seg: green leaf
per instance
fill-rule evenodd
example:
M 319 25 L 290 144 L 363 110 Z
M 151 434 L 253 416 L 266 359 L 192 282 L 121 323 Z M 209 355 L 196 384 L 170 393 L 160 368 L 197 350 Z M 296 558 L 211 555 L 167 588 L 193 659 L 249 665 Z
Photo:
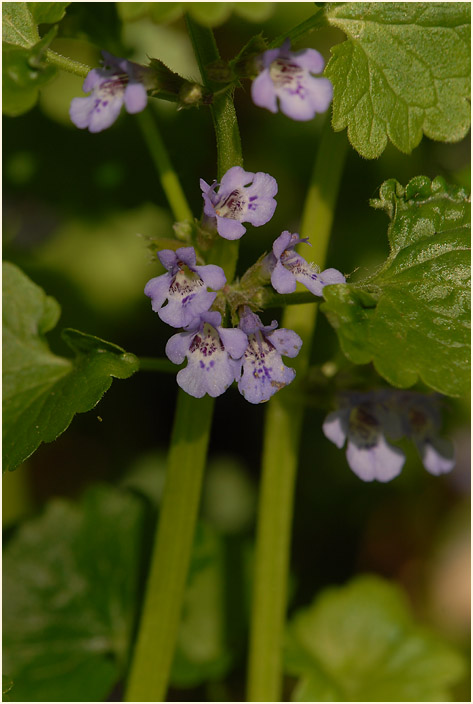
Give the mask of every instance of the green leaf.
M 199 522 L 196 532 L 189 575 L 183 604 L 176 651 L 173 663 L 171 677 L 172 684 L 177 687 L 195 687 L 208 681 L 223 678 L 232 660 L 226 644 L 225 611 L 226 587 L 224 570 L 225 564 L 225 548 L 222 538 L 208 526 Z
M 2 4 L 2 40 L 7 43 L 26 48 L 30 48 L 40 40 L 35 22 L 26 2 L 6 2 Z
M 95 487 L 86 494 L 80 505 L 63 500 L 53 500 L 47 507 L 43 515 L 28 522 L 21 527 L 4 550 L 3 570 L 4 636 L 4 667 L 14 681 L 12 695 L 16 701 L 104 701 L 125 670 L 138 602 L 138 580 L 143 528 L 143 514 L 141 500 L 126 492 L 107 487 Z
M 234 10 L 237 15 L 251 22 L 263 22 L 269 19 L 274 12 L 275 6 L 274 2 L 236 2 L 234 5 Z
M 53 441 L 68 427 L 75 413 L 88 411 L 96 405 L 111 384 L 113 378 L 129 378 L 138 368 L 138 359 L 117 346 L 90 335 L 71 330 L 64 331 L 64 338 L 76 354 L 74 360 L 58 356 L 51 352 L 44 336 L 56 325 L 60 312 L 59 304 L 13 265 L 6 262 L 3 266 L 3 337 L 4 345 L 3 368 L 4 402 L 3 408 L 4 430 L 4 469 L 13 470 L 36 450 L 40 443 Z
M 470 124 L 470 3 L 376 3 L 353 2 L 330 4 L 327 11 L 328 22 L 346 33 L 350 39 L 332 48 L 332 56 L 325 73 L 334 85 L 333 114 L 333 128 L 338 131 L 347 127 L 350 143 L 364 158 L 376 158 L 382 153 L 389 139 L 402 152 L 409 153 L 419 144 L 423 133 L 436 141 L 457 142 L 466 135 Z
M 64 18 L 66 8 L 72 3 L 68 2 L 28 2 L 27 5 L 34 19 L 37 24 L 52 24 L 58 22 Z
M 463 188 L 448 185 L 440 178 L 431 180 L 424 176 L 413 178 L 405 189 L 395 180 L 385 181 L 380 190 L 380 199 L 371 204 L 385 210 L 391 220 L 388 232 L 391 252 L 383 267 L 373 276 L 361 282 L 326 287 L 323 292 L 325 301 L 321 308 L 337 332 L 343 352 L 355 365 L 373 362 L 378 372 L 392 385 L 403 388 L 411 386 L 420 378 L 430 387 L 442 393 L 453 396 L 463 395 L 469 387 L 470 351 L 470 267 L 469 200 Z
M 348 586 L 326 589 L 310 607 L 297 613 L 289 627 L 286 662 L 288 672 L 300 678 L 291 698 L 296 701 L 450 701 L 449 689 L 461 679 L 464 673 L 464 662 L 461 656 L 441 639 L 415 623 L 409 611 L 402 591 L 395 585 L 375 576 L 365 576 L 352 581 Z
M 39 89 L 56 75 L 56 68 L 43 62 L 44 54 L 57 33 L 54 27 L 46 36 L 30 48 L 24 48 L 3 42 L 2 55 L 3 100 L 2 111 L 9 116 L 14 117 L 27 111 L 35 105 L 39 94 Z

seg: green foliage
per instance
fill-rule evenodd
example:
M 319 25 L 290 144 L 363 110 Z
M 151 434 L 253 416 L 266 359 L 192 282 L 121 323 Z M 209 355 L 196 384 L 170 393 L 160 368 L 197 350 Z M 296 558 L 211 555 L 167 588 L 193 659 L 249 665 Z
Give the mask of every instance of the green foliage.
M 3 112 L 11 118 L 28 111 L 36 104 L 40 88 L 56 75 L 56 68 L 45 63 L 45 53 L 54 38 L 56 32 L 53 27 L 41 40 L 37 28 L 37 23 L 51 23 L 59 20 L 64 14 L 65 7 L 70 3 L 3 3 L 2 8 L 3 21 L 2 30 L 2 46 Z
M 74 360 L 58 356 L 51 352 L 44 335 L 55 326 L 60 314 L 60 305 L 11 263 L 3 263 L 3 328 L 4 440 L 4 470 L 13 470 L 38 448 L 40 443 L 53 441 L 68 427 L 75 413 L 84 412 L 95 406 L 112 383 L 112 377 L 127 378 L 138 369 L 138 359 L 119 347 L 95 337 L 73 330 L 65 330 L 62 336 L 75 353 Z
M 197 3 L 173 2 L 148 3 L 140 2 L 117 2 L 117 10 L 123 21 L 133 21 L 148 15 L 155 23 L 162 23 L 174 21 L 187 12 L 198 22 L 204 26 L 211 27 L 220 25 L 228 19 L 233 11 L 241 17 L 251 22 L 260 22 L 266 20 L 273 13 L 273 2 L 201 2 Z
M 58 22 L 64 18 L 66 8 L 70 5 L 70 2 L 29 2 L 27 5 L 34 19 L 37 24 L 50 24 Z
M 95 487 L 86 494 L 79 505 L 63 500 L 53 500 L 41 516 L 26 523 L 19 529 L 4 551 L 4 665 L 14 683 L 11 698 L 16 701 L 103 701 L 125 669 L 138 599 L 138 580 L 143 527 L 141 502 L 128 493 L 107 487 Z
M 312 605 L 296 614 L 289 627 L 286 661 L 287 670 L 300 678 L 293 694 L 292 701 L 450 701 L 449 688 L 458 683 L 464 673 L 464 663 L 460 655 L 438 637 L 416 624 L 410 613 L 401 590 L 395 585 L 376 577 L 365 576 L 352 581 L 348 586 L 328 589 L 320 595 Z
M 400 150 L 408 154 L 419 144 L 423 133 L 432 139 L 449 142 L 459 141 L 466 135 L 470 122 L 470 44 L 470 3 L 358 3 L 334 3 L 328 7 L 327 16 L 329 23 L 343 30 L 350 39 L 332 48 L 332 57 L 326 69 L 326 74 L 334 84 L 333 126 L 336 131 L 347 127 L 349 139 L 353 146 L 364 158 L 376 158 L 382 153 L 389 139 Z
M 403 388 L 413 385 L 419 377 L 429 386 L 442 393 L 453 396 L 465 394 L 469 385 L 470 349 L 469 319 L 470 301 L 469 285 L 470 269 L 469 201 L 463 188 L 448 185 L 440 178 L 415 177 L 404 189 L 396 180 L 385 181 L 380 190 L 380 198 L 372 203 L 374 207 L 383 209 L 391 219 L 388 234 L 391 252 L 385 263 L 375 275 L 358 283 L 324 288 L 325 302 L 321 308 L 337 332 L 343 352 L 355 365 L 373 362 L 377 370 L 390 384 Z

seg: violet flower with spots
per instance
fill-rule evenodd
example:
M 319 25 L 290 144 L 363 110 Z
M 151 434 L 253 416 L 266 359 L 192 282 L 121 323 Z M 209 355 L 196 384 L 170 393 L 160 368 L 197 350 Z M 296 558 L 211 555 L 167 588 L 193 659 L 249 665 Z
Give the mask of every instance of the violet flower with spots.
M 91 94 L 87 97 L 75 98 L 71 101 L 69 113 L 72 121 L 79 129 L 87 129 L 92 133 L 97 133 L 111 126 L 117 118 L 124 104 L 128 113 L 134 114 L 143 111 L 147 104 L 147 93 L 145 85 L 149 71 L 146 67 L 136 64 L 125 59 L 118 58 L 102 50 L 104 64 L 103 68 L 93 69 L 89 72 L 83 83 L 83 91 Z
M 201 178 L 200 185 L 204 202 L 204 212 L 206 216 L 216 220 L 216 228 L 219 235 L 227 240 L 235 240 L 241 238 L 247 229 L 241 224 L 247 222 L 257 227 L 265 224 L 272 218 L 277 204 L 274 198 L 278 190 L 277 182 L 271 175 L 261 172 L 253 173 L 245 171 L 241 166 L 234 166 L 227 171 L 218 185 L 216 181 L 210 186 Z
M 268 263 L 271 270 L 271 284 L 278 293 L 285 294 L 294 292 L 296 288 L 296 282 L 300 282 L 312 293 L 317 296 L 322 296 L 322 291 L 325 285 L 345 283 L 345 278 L 341 272 L 331 267 L 321 272 L 317 272 L 315 266 L 309 263 L 294 251 L 295 246 L 301 242 L 308 243 L 308 239 L 301 239 L 297 233 L 292 234 L 288 231 L 284 231 L 273 243 L 273 252 L 268 257 Z
M 177 383 L 185 392 L 196 398 L 200 398 L 207 394 L 213 397 L 217 397 L 224 393 L 233 382 L 239 378 L 241 371 L 242 357 L 247 346 L 247 336 L 243 331 L 237 328 L 221 328 L 221 315 L 217 312 L 203 313 L 190 324 L 184 332 L 178 333 L 171 337 L 166 346 L 166 354 L 171 361 L 176 364 L 181 364 L 187 356 L 188 365 L 177 373 Z
M 209 310 L 215 299 L 217 294 L 206 291 L 208 287 L 216 291 L 225 285 L 226 279 L 223 269 L 216 265 L 209 265 L 197 266 L 194 247 L 184 247 L 176 250 L 163 250 L 158 253 L 158 258 L 168 272 L 152 279 L 147 283 L 144 292 L 152 300 L 152 308 L 162 320 L 173 327 L 185 327 L 201 314 Z M 167 299 L 167 305 L 163 305 Z
M 341 449 L 347 440 L 346 458 L 351 469 L 362 481 L 373 481 L 388 482 L 400 474 L 405 461 L 404 453 L 400 449 L 389 444 L 386 439 L 386 434 L 396 440 L 402 435 L 398 417 L 385 403 L 385 395 L 374 393 L 355 393 L 346 395 L 342 407 L 328 415 L 323 423 L 322 430 L 328 439 Z
M 253 101 L 257 106 L 265 108 L 274 113 L 278 113 L 278 100 L 280 110 L 287 116 L 298 121 L 307 121 L 313 119 L 317 113 L 322 113 L 327 110 L 331 102 L 333 94 L 333 88 L 331 82 L 325 77 L 316 78 L 311 74 L 319 74 L 323 71 L 325 62 L 321 54 L 313 49 L 307 49 L 297 52 L 290 52 L 290 41 L 286 40 L 281 47 L 264 52 L 257 60 L 259 64 L 261 71 L 252 83 L 251 92 Z
M 274 321 L 270 325 L 264 326 L 258 316 L 245 305 L 240 321 L 240 328 L 248 337 L 248 343 L 243 357 L 242 375 L 238 384 L 239 391 L 247 401 L 254 404 L 261 403 L 269 400 L 273 394 L 293 381 L 295 377 L 295 370 L 284 365 L 281 355 L 292 358 L 297 356 L 302 344 L 302 340 L 294 331 L 286 329 L 276 330 L 278 322 Z

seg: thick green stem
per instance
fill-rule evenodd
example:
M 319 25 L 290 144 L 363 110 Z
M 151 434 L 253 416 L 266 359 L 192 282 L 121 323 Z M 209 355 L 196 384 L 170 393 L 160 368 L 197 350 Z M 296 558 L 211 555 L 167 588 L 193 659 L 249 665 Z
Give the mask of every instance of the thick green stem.
M 214 400 L 207 396 L 202 399 L 196 399 L 180 391 L 169 457 L 157 538 L 154 547 L 139 631 L 126 694 L 126 702 L 160 702 L 165 700 L 169 676 L 173 658 L 194 535 L 212 420 Z
M 49 49 L 44 53 L 48 62 L 63 70 L 81 77 L 85 78 L 92 68 L 88 66 L 64 56 L 50 49 Z
M 176 644 L 182 603 L 190 560 L 213 412 L 214 400 L 207 396 L 202 399 L 194 399 L 180 390 L 167 466 L 166 480 L 157 535 L 152 555 L 140 625 L 127 687 L 126 701 L 164 701 Z M 234 165 L 242 163 L 240 140 L 234 137 L 239 134 L 233 105 L 229 105 L 227 96 L 219 99 L 227 101 L 221 110 L 214 110 L 214 122 L 217 139 L 219 174 Z M 212 33 L 190 22 L 189 29 L 205 82 L 205 64 L 201 62 L 208 52 L 218 55 Z M 238 249 L 233 247 L 229 253 L 224 249 L 214 257 L 214 262 L 224 267 L 229 281 L 233 279 Z M 154 158 L 159 171 L 162 161 Z
M 192 220 L 192 212 L 188 204 L 176 173 L 173 168 L 164 143 L 159 132 L 156 121 L 152 115 L 149 108 L 137 115 L 137 120 L 154 163 L 164 192 L 172 211 L 174 217 L 177 221 Z
M 139 371 L 149 371 L 167 373 L 176 373 L 176 365 L 171 362 L 165 358 L 156 358 L 141 357 L 139 360 Z
M 255 579 L 253 589 L 248 691 L 248 701 L 281 701 L 284 624 L 287 598 L 287 580 L 292 522 L 294 489 L 304 408 L 300 401 L 300 389 L 309 365 L 311 339 L 315 328 L 317 305 L 313 303 L 287 308 L 281 327 L 295 330 L 305 342 L 298 356 L 291 365 L 296 369 L 297 378 L 289 388 L 275 395 L 268 405 L 264 432 L 262 470 L 262 485 L 260 491 L 255 562 Z M 320 267 L 324 265 L 336 200 L 343 168 L 346 145 L 346 135 L 333 133 L 327 117 L 304 209 L 300 233 L 302 237 L 309 237 L 313 245 L 311 256 Z

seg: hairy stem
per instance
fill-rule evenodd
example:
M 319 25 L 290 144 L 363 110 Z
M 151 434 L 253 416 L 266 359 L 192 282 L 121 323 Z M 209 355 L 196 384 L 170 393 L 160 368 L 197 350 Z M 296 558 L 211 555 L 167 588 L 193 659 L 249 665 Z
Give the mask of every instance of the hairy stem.
M 192 212 L 188 204 L 176 173 L 173 168 L 164 143 L 160 134 L 156 121 L 151 113 L 150 108 L 148 108 L 136 116 L 144 139 L 148 147 L 151 156 L 156 168 L 162 187 L 172 211 L 174 217 L 177 221 L 192 220 Z
M 215 401 L 207 396 L 202 399 L 195 399 L 180 391 L 178 401 L 170 450 L 168 457 L 166 480 L 159 523 L 152 556 L 141 620 L 126 693 L 126 701 L 164 701 L 167 689 L 175 648 L 200 499 L 201 488 Z M 217 142 L 217 153 L 220 175 L 232 165 L 242 163 L 241 148 L 237 123 L 231 96 L 221 96 L 222 108 L 213 107 L 213 116 Z M 189 28 L 204 82 L 206 82 L 205 65 L 208 56 L 219 56 L 212 33 L 189 20 Z M 225 269 L 229 282 L 233 277 L 238 251 L 237 246 L 229 249 L 221 248 L 214 256 L 214 261 Z
M 309 365 L 311 339 L 315 328 L 317 305 L 313 303 L 286 308 L 281 327 L 295 330 L 304 341 L 301 351 L 292 364 L 298 375 L 292 386 L 273 397 L 268 406 L 265 421 L 262 466 L 262 485 L 260 490 L 250 640 L 248 701 L 280 701 L 282 684 L 282 652 L 287 594 L 287 580 L 292 522 L 294 489 L 304 408 L 299 399 L 301 386 Z M 313 258 L 320 267 L 324 266 L 336 201 L 343 168 L 346 145 L 346 135 L 333 133 L 327 116 L 304 208 L 300 234 L 313 242 Z
M 63 70 L 81 77 L 85 78 L 90 71 L 91 67 L 57 53 L 49 48 L 45 53 L 46 58 L 48 62 Z

